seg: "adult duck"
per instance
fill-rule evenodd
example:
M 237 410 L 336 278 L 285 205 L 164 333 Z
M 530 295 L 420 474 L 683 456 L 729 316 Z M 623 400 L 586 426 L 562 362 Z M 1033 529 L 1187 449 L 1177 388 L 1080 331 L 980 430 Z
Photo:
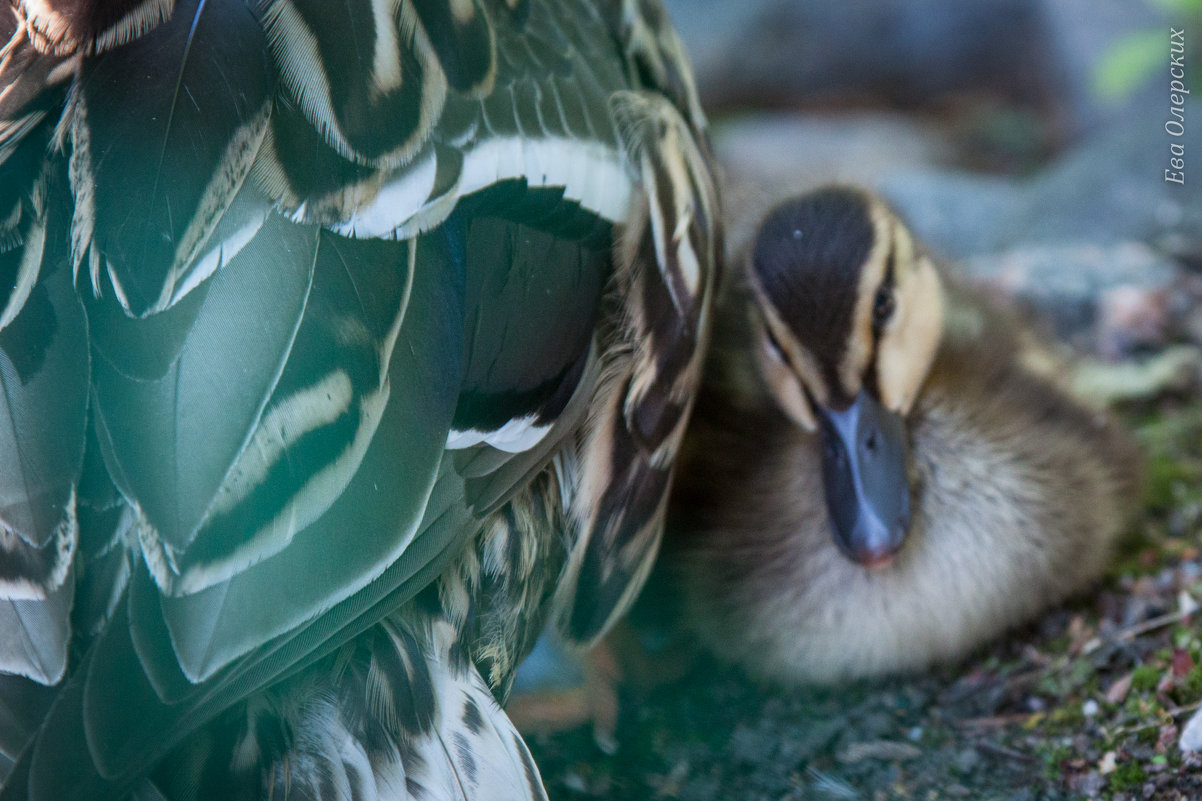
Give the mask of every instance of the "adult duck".
M 0 500 L 0 799 L 273 799 L 544 798 L 530 754 L 500 709 L 518 663 L 548 619 L 577 643 L 595 641 L 634 598 L 656 551 L 675 458 L 706 350 L 720 223 L 697 96 L 680 45 L 656 0 L 347 0 L 119 0 L 0 3 L 0 348 Z

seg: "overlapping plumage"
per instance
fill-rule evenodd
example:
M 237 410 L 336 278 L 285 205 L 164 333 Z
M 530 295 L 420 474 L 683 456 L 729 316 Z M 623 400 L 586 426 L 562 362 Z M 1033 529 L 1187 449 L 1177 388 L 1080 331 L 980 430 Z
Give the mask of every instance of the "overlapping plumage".
M 582 643 L 596 639 L 633 599 L 656 551 L 675 456 L 705 353 L 721 228 L 700 111 L 680 46 L 657 3 L 518 0 L 146 0 L 115 3 L 5 0 L 0 9 L 0 303 L 0 438 L 0 774 L 4 798 L 541 798 L 538 772 L 500 708 L 517 663 L 549 619 Z

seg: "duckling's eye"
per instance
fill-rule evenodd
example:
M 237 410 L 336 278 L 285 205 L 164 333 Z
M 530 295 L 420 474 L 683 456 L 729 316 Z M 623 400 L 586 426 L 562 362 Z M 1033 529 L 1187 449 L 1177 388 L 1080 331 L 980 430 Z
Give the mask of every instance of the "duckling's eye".
M 879 333 L 895 311 L 896 302 L 892 286 L 884 286 L 879 288 L 875 296 L 872 313 L 874 330 Z

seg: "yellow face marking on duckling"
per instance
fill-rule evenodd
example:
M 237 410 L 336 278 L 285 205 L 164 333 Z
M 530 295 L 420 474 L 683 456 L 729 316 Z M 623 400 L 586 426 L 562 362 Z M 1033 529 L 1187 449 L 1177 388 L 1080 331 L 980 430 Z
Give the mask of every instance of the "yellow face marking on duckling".
M 896 241 L 894 237 L 895 221 L 887 209 L 873 198 L 864 196 L 872 227 L 872 243 L 867 255 L 860 267 L 857 285 L 857 298 L 853 319 L 853 326 L 847 342 L 845 354 L 839 365 L 838 374 L 844 396 L 855 397 L 863 387 L 864 379 L 875 353 L 873 326 L 874 308 L 877 295 L 889 280 L 894 280 L 889 275 L 897 261 Z
M 930 259 L 918 252 L 910 232 L 881 201 L 870 198 L 875 241 L 860 276 L 855 334 L 841 369 L 841 379 L 849 392 L 859 392 L 868 359 L 873 359 L 877 392 L 884 407 L 904 416 L 910 411 L 933 361 L 943 330 L 943 302 L 939 279 Z M 874 349 L 874 315 L 879 303 L 887 297 L 892 309 L 877 334 Z
M 882 331 L 876 359 L 877 381 L 882 403 L 885 407 L 902 415 L 908 414 L 931 367 L 943 330 L 943 301 L 939 278 L 930 260 L 923 255 L 914 263 L 911 273 L 897 288 L 896 307 L 892 319 Z
M 764 316 L 754 314 L 753 328 L 757 331 L 755 352 L 756 362 L 768 390 L 780 408 L 794 422 L 806 431 L 815 432 L 818 426 L 814 411 L 802 388 L 803 380 L 810 386 L 822 386 L 818 378 L 818 370 L 808 352 L 796 346 L 795 340 L 779 320 L 764 320 L 765 316 L 776 317 L 768 305 L 763 305 Z

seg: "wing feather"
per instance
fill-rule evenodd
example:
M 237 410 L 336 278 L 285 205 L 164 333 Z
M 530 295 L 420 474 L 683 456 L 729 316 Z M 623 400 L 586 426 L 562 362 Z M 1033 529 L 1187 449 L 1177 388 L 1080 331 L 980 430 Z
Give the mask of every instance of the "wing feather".
M 205 273 L 217 268 L 218 258 L 200 258 L 216 224 L 225 217 L 250 168 L 266 128 L 268 98 L 275 89 L 262 26 L 243 0 L 180 0 L 171 19 L 145 35 L 102 54 L 84 58 L 69 110 L 73 143 L 72 178 L 76 202 L 76 259 L 87 260 L 94 288 L 111 288 L 127 312 L 138 317 L 166 309 Z M 221 244 L 224 260 L 235 255 L 237 239 Z
M 135 503 L 153 572 L 165 588 L 172 587 L 176 557 L 186 552 L 197 537 L 213 499 L 244 448 L 280 376 L 299 329 L 311 288 L 318 233 L 273 217 L 245 251 L 219 272 L 201 295 L 147 320 L 124 318 L 111 298 L 94 301 L 89 315 L 105 324 L 97 329 L 97 359 L 94 376 L 97 431 L 105 462 L 121 491 Z M 146 371 L 166 368 L 160 377 L 146 376 Z
M 87 400 L 88 365 L 87 334 L 82 308 L 75 294 L 63 244 L 65 227 L 61 214 L 50 213 L 39 224 L 42 234 L 25 242 L 28 249 L 38 245 L 32 258 L 49 263 L 34 270 L 37 280 L 17 314 L 0 333 L 0 668 L 48 684 L 57 682 L 65 673 L 70 632 L 69 619 L 74 590 L 74 559 L 79 535 L 76 514 L 76 492 L 82 466 Z M 51 242 L 42 249 L 49 229 Z
M 273 0 L 265 14 L 266 28 L 283 84 L 311 124 L 343 158 L 373 166 L 399 166 L 407 163 L 423 144 L 442 109 L 447 91 L 446 78 L 412 3 L 395 0 Z

